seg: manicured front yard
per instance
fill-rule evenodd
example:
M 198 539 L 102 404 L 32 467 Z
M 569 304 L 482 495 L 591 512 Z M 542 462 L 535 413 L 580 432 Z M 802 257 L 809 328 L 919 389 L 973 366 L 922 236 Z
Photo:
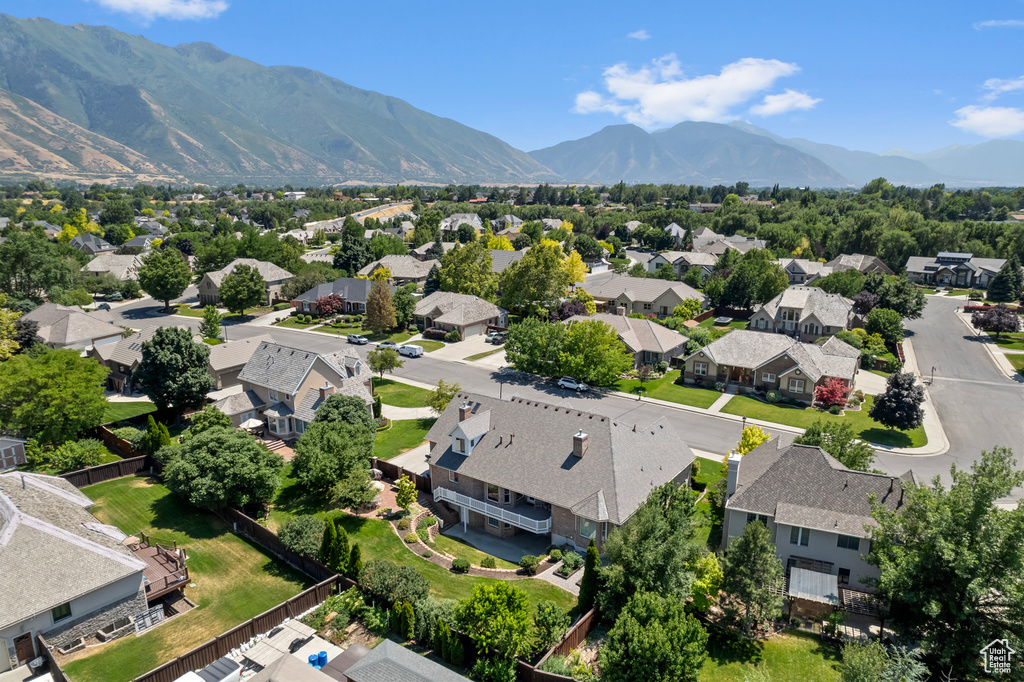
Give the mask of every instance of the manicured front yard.
M 680 370 L 673 370 L 668 372 L 660 379 L 644 382 L 643 386 L 647 391 L 646 396 L 653 398 L 706 409 L 712 405 L 721 394 L 710 390 L 688 386 L 677 385 L 673 382 L 680 374 Z M 617 386 L 617 390 L 628 393 L 636 394 L 636 389 L 641 385 L 638 379 L 620 380 Z
M 494 354 L 500 352 L 504 351 L 504 348 L 496 348 L 496 349 L 487 351 L 469 356 L 463 359 L 470 362 L 479 360 Z
M 1024 354 L 1006 354 L 1006 356 L 1012 366 L 1017 370 L 1018 374 L 1024 375 Z
M 308 323 L 302 322 L 296 317 L 287 317 L 277 322 L 276 326 L 285 328 L 298 329 L 308 329 L 316 326 L 322 324 L 322 321 L 317 321 Z
M 315 327 L 313 331 L 341 336 L 346 336 L 350 334 L 356 334 L 364 336 L 373 342 L 391 341 L 400 344 L 406 342 L 412 335 L 407 332 L 403 331 L 382 334 L 378 334 L 368 329 L 363 328 L 358 325 L 350 327 L 342 327 L 338 328 L 327 325 Z
M 908 432 L 892 431 L 871 419 L 869 413 L 873 400 L 873 396 L 867 396 L 860 411 L 847 411 L 844 416 L 837 416 L 816 409 L 768 404 L 746 396 L 735 396 L 722 408 L 722 412 L 806 429 L 819 419 L 831 422 L 844 421 L 852 426 L 857 437 L 870 443 L 894 447 L 907 448 L 925 446 L 928 441 L 922 426 Z
M 125 401 L 121 402 L 108 402 L 102 418 L 104 424 L 112 423 L 142 415 L 148 414 L 156 411 L 155 405 L 149 401 Z
M 762 678 L 774 681 L 789 680 L 813 680 L 817 682 L 839 681 L 841 655 L 837 649 L 823 643 L 818 636 L 809 633 L 789 631 L 782 635 L 760 642 L 752 642 L 741 639 L 728 639 L 712 631 L 708 643 L 708 656 L 698 678 L 702 681 L 713 682 L 746 682 L 755 667 L 768 674 Z
M 997 346 L 1009 350 L 1024 350 L 1024 333 L 1001 334 L 997 340 L 995 332 L 988 332 L 988 334 L 993 340 Z
M 402 453 L 419 445 L 424 442 L 426 434 L 437 419 L 423 419 L 403 420 L 393 421 L 390 429 L 378 432 L 374 444 L 374 453 L 377 458 L 383 460 L 388 460 Z
M 192 317 L 203 318 L 203 306 L 193 307 L 187 304 L 178 304 L 176 307 L 176 314 Z
M 114 525 L 130 535 L 142 531 L 165 543 L 175 542 L 187 548 L 190 575 L 195 587 L 186 587 L 186 595 L 199 607 L 138 637 L 130 636 L 90 651 L 89 656 L 69 662 L 64 668 L 75 682 L 118 682 L 132 679 L 293 596 L 312 584 L 310 580 L 268 556 L 255 546 L 232 534 L 227 526 L 212 514 L 190 506 L 153 479 L 127 477 L 84 488 L 83 492 L 98 503 L 91 511 L 103 522 Z
M 419 339 L 414 344 L 422 347 L 425 353 L 432 352 L 444 347 L 445 343 L 439 341 L 424 339 Z
M 422 388 L 412 386 L 390 379 L 384 379 L 374 378 L 373 383 L 374 393 L 380 395 L 383 403 L 399 407 L 426 407 L 430 391 Z

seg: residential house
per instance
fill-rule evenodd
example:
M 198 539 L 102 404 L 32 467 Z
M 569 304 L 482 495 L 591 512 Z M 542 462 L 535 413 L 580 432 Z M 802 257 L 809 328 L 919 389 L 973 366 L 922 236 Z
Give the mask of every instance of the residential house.
M 25 450 L 26 441 L 22 439 L 0 434 L 0 471 L 10 469 L 25 464 L 27 460 Z
M 631 318 L 626 316 L 623 308 L 620 314 L 599 313 L 591 316 L 581 315 L 570 317 L 565 323 L 590 320 L 603 322 L 615 330 L 619 338 L 634 356 L 634 366 L 638 368 L 644 365 L 655 365 L 663 361 L 671 363 L 673 359 L 684 355 L 688 338 L 649 319 Z
M 407 255 L 387 255 L 382 258 L 367 265 L 357 273 L 362 276 L 369 276 L 379 268 L 387 268 L 391 273 L 392 282 L 399 285 L 411 282 L 421 284 L 425 281 L 431 270 L 436 264 L 440 268 L 439 260 L 420 260 L 413 256 Z
M 109 312 L 100 310 L 87 313 L 77 306 L 64 306 L 52 303 L 46 303 L 23 315 L 22 319 L 36 322 L 38 326 L 37 334 L 47 346 L 58 349 L 69 348 L 84 350 L 95 346 L 116 343 L 124 336 L 124 329 L 113 324 L 113 317 Z
M 706 297 L 700 292 L 681 282 L 649 278 L 639 278 L 611 273 L 602 273 L 589 278 L 580 286 L 593 296 L 599 312 L 615 311 L 620 307 L 625 308 L 626 315 L 636 313 L 647 315 L 655 315 L 661 318 L 671 315 L 674 308 L 688 298 L 694 298 L 706 304 Z
M 940 252 L 936 257 L 913 256 L 909 257 L 906 266 L 907 275 L 911 282 L 942 286 L 950 286 L 964 288 L 986 288 L 993 277 L 1005 263 L 1006 259 L 988 258 L 975 258 L 972 253 Z
M 154 237 L 163 237 L 168 231 L 167 227 L 156 221 L 152 220 L 146 220 L 139 223 L 136 228 L 133 228 L 133 233 L 137 235 L 144 233 L 148 234 Z
M 853 389 L 860 351 L 833 337 L 821 345 L 803 343 L 787 335 L 762 333 L 744 330 L 734 330 L 685 358 L 683 373 L 685 383 L 704 383 L 708 381 L 725 384 L 733 383 L 745 388 L 757 391 L 778 390 L 783 396 L 811 404 L 814 399 L 814 390 L 829 378 L 841 379 L 849 391 Z
M 138 279 L 138 272 L 144 262 L 140 255 L 119 255 L 112 253 L 104 253 L 94 258 L 81 268 L 81 272 L 87 277 L 99 277 L 108 273 L 118 280 L 122 281 Z
M 695 203 L 693 204 L 689 204 L 689 209 L 695 213 L 711 213 L 721 207 L 721 203 Z
M 509 230 L 520 231 L 524 222 L 521 218 L 511 214 L 506 214 L 492 221 L 492 227 L 495 231 L 502 230 Z
M 175 201 L 180 202 L 186 202 L 199 201 L 203 199 L 204 195 L 197 193 L 184 193 L 186 194 L 181 194 L 174 197 Z
M 124 246 L 129 247 L 138 248 L 145 252 L 151 250 L 153 240 L 158 238 L 148 234 L 144 234 L 133 238 L 125 242 Z
M 432 660 L 416 653 L 391 640 L 385 639 L 372 649 L 357 643 L 351 644 L 341 654 L 330 660 L 322 667 L 313 667 L 296 655 L 284 654 L 252 677 L 248 682 L 470 682 L 467 678 Z
M 872 272 L 880 272 L 888 276 L 894 275 L 891 269 L 882 262 L 877 256 L 873 256 L 862 254 L 841 254 L 831 261 L 825 264 L 832 268 L 832 272 L 839 272 L 849 269 L 855 269 L 864 274 Z
M 833 272 L 832 268 L 826 264 L 816 261 L 798 258 L 782 258 L 776 262 L 782 267 L 788 276 L 789 284 L 793 285 L 808 284 L 820 278 L 827 276 Z
M 485 333 L 489 326 L 507 327 L 507 313 L 494 304 L 475 296 L 443 291 L 437 291 L 419 300 L 414 309 L 414 320 L 426 328 L 439 328 L 447 331 L 458 330 L 464 339 Z
M 913 470 L 898 477 L 850 470 L 818 446 L 796 445 L 783 446 L 780 439 L 774 438 L 741 457 L 735 454 L 729 457 L 722 549 L 726 551 L 749 523 L 762 522 L 768 527 L 788 578 L 796 568 L 835 576 L 837 589 L 869 590 L 866 578 L 879 578 L 878 568 L 867 563 L 864 558 L 870 550 L 870 527 L 878 526 L 872 515 L 871 495 L 888 512 L 901 512 L 908 502 L 902 485 L 917 483 Z
M 441 233 L 457 231 L 460 225 L 464 224 L 468 224 L 476 231 L 483 231 L 483 223 L 479 215 L 474 213 L 457 213 L 441 220 L 440 225 Z
M 528 249 L 521 250 L 490 250 L 492 272 L 499 275 L 503 273 L 512 263 L 520 261 L 525 255 Z
M 307 195 L 304 191 L 292 191 L 288 192 L 285 192 L 283 196 L 284 200 L 298 200 L 303 198 Z
M 811 342 L 823 336 L 829 336 L 844 330 L 862 326 L 863 319 L 854 312 L 853 301 L 838 294 L 830 294 L 817 287 L 803 286 L 791 286 L 756 311 L 750 319 L 748 329 L 761 330 L 788 334 L 806 342 Z
M 220 301 L 219 288 L 224 278 L 233 272 L 237 266 L 244 265 L 256 268 L 266 283 L 266 298 L 263 304 L 268 305 L 274 300 L 281 298 L 281 288 L 285 281 L 292 279 L 294 275 L 272 263 L 257 260 L 249 258 L 238 258 L 219 271 L 208 272 L 203 276 L 198 285 L 199 299 L 203 305 L 217 305 Z
M 334 294 L 343 299 L 345 313 L 365 313 L 368 296 L 374 282 L 368 279 L 352 278 L 339 278 L 333 282 L 318 285 L 291 300 L 291 307 L 304 313 L 319 314 L 317 302 L 320 298 Z M 390 290 L 396 290 L 393 285 Z
M 452 400 L 425 437 L 430 444 L 430 470 L 435 500 L 455 510 L 461 523 L 501 537 L 533 532 L 555 546 L 569 543 L 583 551 L 594 538 L 600 552 L 610 531 L 626 522 L 654 488 L 670 481 L 686 485 L 694 455 L 663 417 L 646 426 L 629 424 L 567 406 L 518 397 L 504 400 L 461 391 Z
M 427 260 L 427 251 L 433 246 L 434 242 L 428 242 L 412 250 L 409 253 L 420 260 Z M 446 253 L 454 248 L 459 243 L 455 242 L 445 242 L 441 242 L 444 253 Z
M 253 408 L 245 413 L 228 414 L 240 423 L 252 418 L 266 420 L 270 432 L 280 439 L 294 439 L 300 437 L 314 417 L 316 410 L 322 402 L 335 393 L 359 397 L 372 412 L 371 373 L 355 351 L 347 348 L 327 354 L 320 354 L 264 341 L 257 348 L 238 376 L 243 391 Z M 218 408 L 225 409 L 220 403 L 214 403 Z
M 657 252 L 647 248 L 641 247 L 627 246 L 623 252 L 626 258 L 636 263 L 642 264 L 648 270 L 650 261 L 654 259 L 658 256 Z
M 333 264 L 334 259 L 334 255 L 330 253 L 330 247 L 326 247 L 324 248 L 307 252 L 301 255 L 300 259 L 308 263 L 321 262 Z
M 672 237 L 676 246 L 681 247 L 685 240 L 686 232 L 685 228 L 681 227 L 677 223 L 673 222 L 664 228 L 668 234 Z
M 63 478 L 23 472 L 0 473 L 0 605 L 0 671 L 21 666 L 41 655 L 37 637 L 43 637 L 49 647 L 66 650 L 81 648 L 85 640 L 100 634 L 105 641 L 135 632 L 134 620 L 148 610 L 149 602 L 188 583 L 183 554 L 174 549 L 151 546 L 145 541 L 126 546 L 126 535 L 115 527 L 102 524 L 87 510 L 95 503 Z
M 91 256 L 95 256 L 102 253 L 112 253 L 118 248 L 94 234 L 86 233 L 77 235 L 71 239 L 70 245 L 78 250 Z
M 549 232 L 553 230 L 561 229 L 561 227 L 563 220 L 559 218 L 545 218 L 541 220 L 544 232 Z
M 719 257 L 729 250 L 734 250 L 744 254 L 753 249 L 766 249 L 766 241 L 752 237 L 747 237 L 740 235 L 734 235 L 729 237 L 723 237 L 705 245 L 699 249 L 694 247 L 695 251 L 706 253 Z

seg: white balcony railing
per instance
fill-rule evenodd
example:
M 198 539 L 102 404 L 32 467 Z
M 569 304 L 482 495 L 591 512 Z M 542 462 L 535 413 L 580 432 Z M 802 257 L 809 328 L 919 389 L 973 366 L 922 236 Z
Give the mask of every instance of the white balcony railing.
M 464 495 L 443 487 L 434 488 L 434 496 L 436 500 L 443 500 L 472 510 L 537 534 L 545 534 L 551 531 L 551 516 L 538 520 L 513 512 L 491 503 Z

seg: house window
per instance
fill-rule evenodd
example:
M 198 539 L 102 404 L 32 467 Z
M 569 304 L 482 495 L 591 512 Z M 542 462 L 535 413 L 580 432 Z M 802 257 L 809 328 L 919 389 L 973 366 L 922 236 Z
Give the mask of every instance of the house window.
M 273 402 L 275 402 L 279 401 L 279 396 L 278 391 L 277 391 L 273 389 L 269 389 L 269 400 Z
M 767 383 L 768 382 L 776 382 L 776 375 L 772 373 L 766 372 L 762 372 L 762 381 Z
M 458 452 L 462 453 L 466 453 L 466 442 L 464 438 L 460 438 L 456 437 L 456 448 Z
M 859 551 L 860 538 L 851 536 L 839 534 L 837 542 L 837 547 L 852 550 Z
M 796 545 L 808 547 L 809 541 L 810 530 L 805 528 L 797 527 L 791 527 L 790 543 Z
M 294 420 L 295 431 L 296 433 L 303 434 L 305 430 L 306 423 L 304 421 L 297 419 Z
M 788 385 L 789 391 L 795 393 L 804 393 L 804 380 L 800 379 L 794 379 L 790 378 Z
M 706 376 L 708 372 L 708 363 L 699 361 L 694 363 L 694 374 L 700 376 Z
M 70 603 L 65 603 L 51 609 L 52 617 L 55 624 L 72 616 Z
M 488 499 L 498 503 L 499 500 L 499 487 L 495 485 L 488 484 L 487 489 L 487 495 Z
M 578 519 L 579 533 L 581 537 L 588 538 L 592 538 L 596 535 L 597 526 L 596 522 L 583 517 L 577 517 Z
M 646 311 L 650 311 L 652 308 L 652 304 L 650 303 L 644 303 L 642 308 Z
M 608 522 L 601 522 L 601 537 L 602 541 L 607 540 L 608 530 Z
M 449 481 L 454 483 L 458 483 L 458 476 L 457 472 L 450 470 L 448 472 L 448 479 Z
M 288 418 L 279 418 L 275 420 L 275 426 L 274 431 L 277 433 L 287 433 L 289 429 L 288 428 Z
M 842 568 L 838 568 L 838 579 L 837 581 L 839 585 L 849 585 L 850 579 L 850 569 Z
M 488 517 L 488 525 L 492 527 L 497 528 L 499 527 L 499 520 L 491 517 Z
M 508 530 L 512 528 L 512 526 L 510 523 L 504 522 L 503 525 L 503 529 Z
M 747 525 L 755 521 L 759 521 L 767 526 L 768 519 L 767 515 L 760 514 L 748 513 L 747 516 Z
M 508 489 L 504 489 L 504 493 L 503 497 L 504 501 L 504 504 L 511 504 L 512 500 L 512 491 Z

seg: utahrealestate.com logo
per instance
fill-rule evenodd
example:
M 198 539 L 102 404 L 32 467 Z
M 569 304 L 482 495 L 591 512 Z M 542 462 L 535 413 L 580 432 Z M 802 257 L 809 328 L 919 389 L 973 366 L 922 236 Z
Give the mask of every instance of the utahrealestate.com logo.
M 1009 674 L 1011 671 L 1011 658 L 1016 652 L 1009 647 L 1007 639 L 996 639 L 980 651 L 980 653 L 983 659 L 985 672 L 989 674 Z

